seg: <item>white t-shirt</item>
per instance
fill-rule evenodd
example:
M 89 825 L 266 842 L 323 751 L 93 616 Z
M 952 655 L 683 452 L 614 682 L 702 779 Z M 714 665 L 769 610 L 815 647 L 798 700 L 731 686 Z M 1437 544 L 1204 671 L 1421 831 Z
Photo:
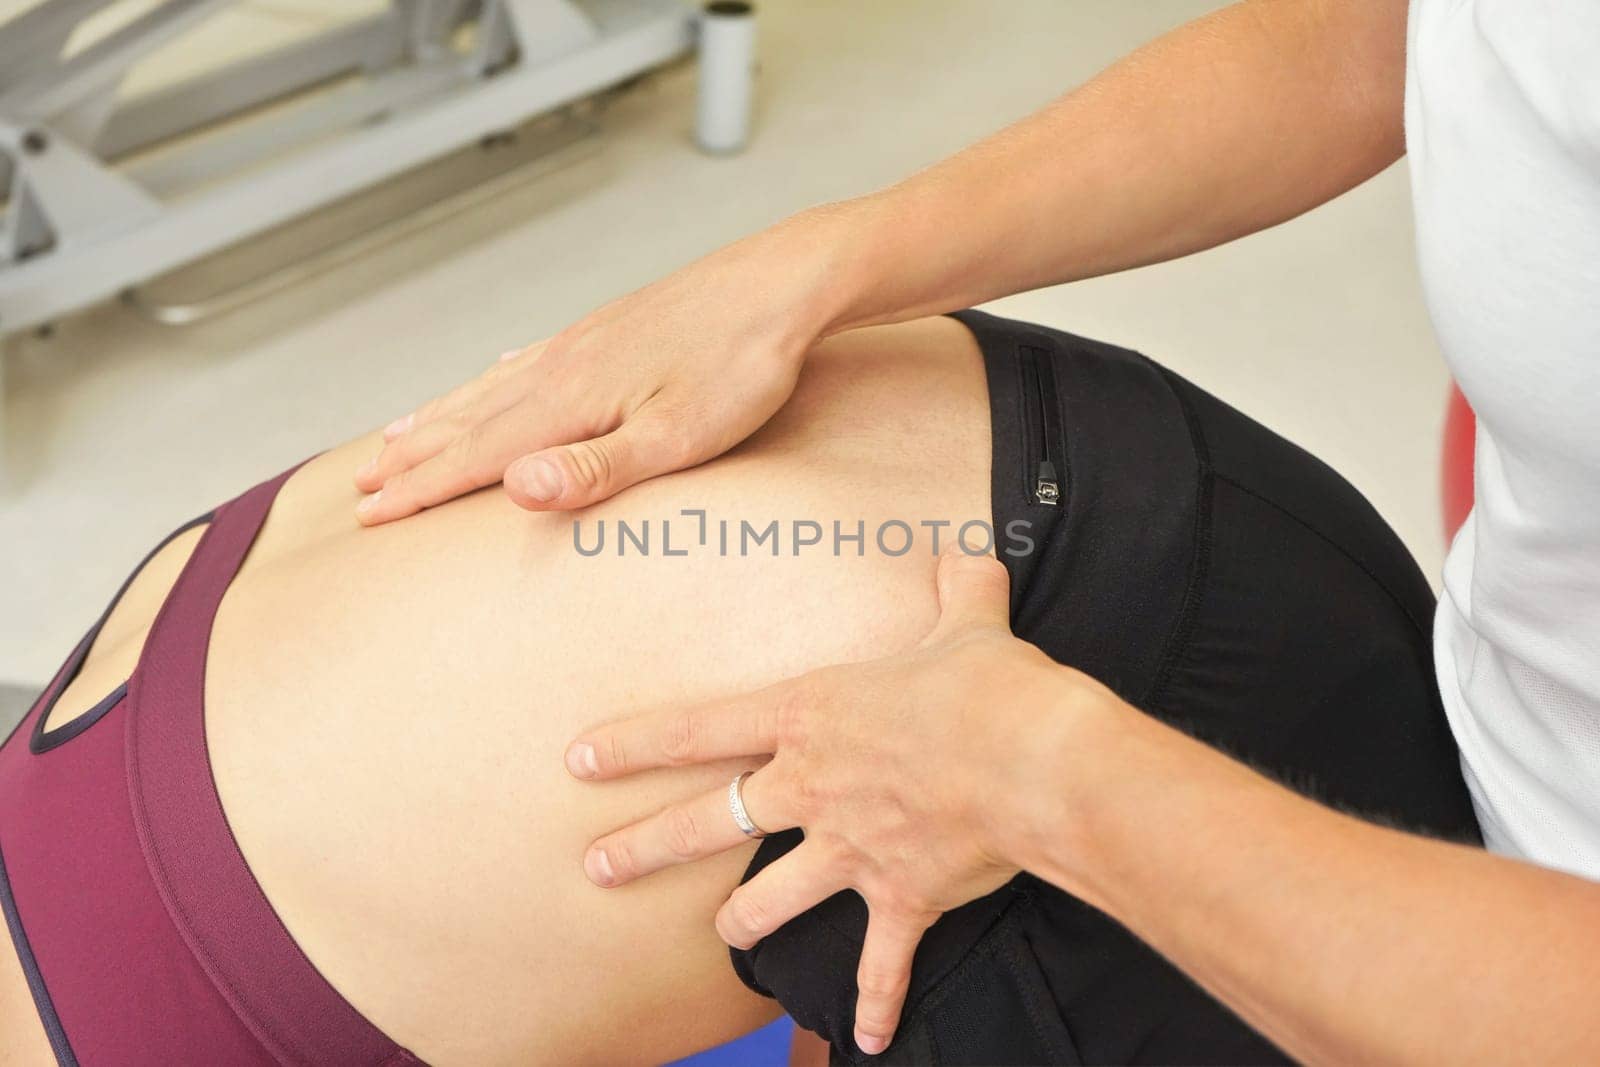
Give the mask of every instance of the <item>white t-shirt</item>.
M 1497 851 L 1600 880 L 1600 0 L 1411 0 L 1406 119 L 1421 272 L 1429 309 L 1449 365 L 1478 415 L 1474 509 L 1450 550 L 1435 627 L 1435 652 L 1443 696 L 1487 843 Z

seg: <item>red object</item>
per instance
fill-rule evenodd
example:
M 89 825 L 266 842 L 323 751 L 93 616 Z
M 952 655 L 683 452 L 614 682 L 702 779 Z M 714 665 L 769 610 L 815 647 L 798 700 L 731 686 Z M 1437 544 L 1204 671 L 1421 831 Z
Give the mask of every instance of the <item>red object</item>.
M 1452 386 L 1447 409 L 1441 456 L 1441 491 L 1442 517 L 1446 539 L 1452 539 L 1472 508 L 1474 495 L 1473 478 L 1476 421 L 1474 413 L 1459 389 Z

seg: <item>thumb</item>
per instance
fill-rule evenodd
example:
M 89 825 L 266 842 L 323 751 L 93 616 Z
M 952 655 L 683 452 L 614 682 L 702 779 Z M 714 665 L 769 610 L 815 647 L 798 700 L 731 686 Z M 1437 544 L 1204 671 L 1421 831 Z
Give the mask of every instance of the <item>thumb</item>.
M 575 510 L 604 500 L 639 482 L 692 464 L 702 458 L 687 455 L 683 442 L 668 419 L 636 415 L 615 430 L 597 438 L 547 449 L 514 461 L 505 472 L 505 486 L 514 503 L 529 510 Z
M 992 554 L 969 554 L 958 542 L 946 548 L 940 555 L 937 572 L 937 585 L 941 616 L 935 632 L 944 632 L 955 626 L 970 626 L 1010 628 L 1009 575 L 1002 563 Z

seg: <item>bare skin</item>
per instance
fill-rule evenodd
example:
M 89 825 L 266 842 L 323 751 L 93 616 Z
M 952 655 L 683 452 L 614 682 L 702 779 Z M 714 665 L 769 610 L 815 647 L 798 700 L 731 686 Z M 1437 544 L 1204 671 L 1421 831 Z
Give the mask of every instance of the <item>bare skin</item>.
M 48 1067 L 56 1062 L 45 1033 L 38 1020 L 31 995 L 17 955 L 8 948 L 0 954 L 0 1026 L 6 1038 L 0 1042 L 0 1067 Z
M 350 468 L 376 445 L 360 439 L 315 459 L 288 482 L 218 614 L 207 673 L 207 731 L 219 792 L 247 859 L 291 932 L 335 987 L 388 1034 L 433 1064 L 661 1062 L 731 1038 L 773 1018 L 777 1008 L 738 983 L 712 918 L 738 880 L 752 847 L 615 894 L 595 889 L 579 864 L 587 842 L 606 829 L 725 783 L 750 760 L 657 774 L 601 791 L 571 780 L 561 760 L 569 736 L 643 704 L 666 706 L 731 694 L 832 662 L 868 658 L 915 644 L 937 615 L 931 550 L 837 558 L 826 548 L 778 555 L 661 557 L 659 519 L 703 507 L 712 519 L 847 522 L 989 519 L 989 410 L 980 356 L 964 326 L 941 318 L 836 337 L 812 357 L 790 404 L 765 430 L 722 460 L 638 488 L 582 515 L 587 546 L 599 520 L 653 521 L 653 555 L 581 557 L 572 547 L 572 516 L 523 512 L 497 493 L 476 494 L 381 531 L 363 531 L 351 518 Z M 167 548 L 132 588 L 53 716 L 52 727 L 84 711 L 125 677 L 198 530 Z M 10 959 L 0 971 L 0 1033 L 27 1033 L 39 1060 L 38 1019 Z M 673 525 L 674 545 L 690 542 L 693 525 Z

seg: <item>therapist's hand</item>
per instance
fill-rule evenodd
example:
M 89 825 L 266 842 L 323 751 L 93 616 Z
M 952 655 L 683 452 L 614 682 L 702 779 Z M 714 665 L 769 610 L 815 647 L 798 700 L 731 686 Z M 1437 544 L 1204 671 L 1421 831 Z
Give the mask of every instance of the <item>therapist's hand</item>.
M 637 292 L 611 303 L 548 339 L 507 354 L 481 376 L 389 425 L 381 452 L 355 475 L 356 486 L 364 493 L 356 514 L 368 526 L 397 519 L 502 479 L 514 502 L 533 510 L 571 510 L 605 499 L 640 481 L 702 462 L 739 443 L 769 419 L 792 393 L 805 352 L 829 327 L 845 288 L 834 262 L 841 253 L 839 217 L 819 208 L 721 250 Z
M 608 725 L 580 736 L 566 753 L 567 768 L 579 778 L 609 779 L 651 768 L 741 757 L 773 757 L 745 782 L 743 794 L 750 819 L 767 832 L 803 826 L 806 840 L 737 890 L 715 917 L 719 934 L 735 947 L 749 947 L 784 923 L 842 889 L 855 889 L 868 903 L 869 921 L 858 974 L 856 1042 L 866 1053 L 879 1053 L 892 1039 L 906 994 L 913 953 L 924 931 L 944 912 L 1004 885 L 1016 872 L 1026 826 L 1060 827 L 1051 809 L 1065 775 L 1056 756 L 1070 719 L 1126 706 L 1100 684 L 1061 666 L 1009 632 L 1007 572 L 992 556 L 967 556 L 954 548 L 938 562 L 941 620 L 916 649 L 884 660 L 827 668 L 751 695 Z M 586 874 L 603 887 L 620 885 L 666 867 L 722 852 L 746 841 L 729 813 L 726 787 L 598 839 L 584 857 Z

